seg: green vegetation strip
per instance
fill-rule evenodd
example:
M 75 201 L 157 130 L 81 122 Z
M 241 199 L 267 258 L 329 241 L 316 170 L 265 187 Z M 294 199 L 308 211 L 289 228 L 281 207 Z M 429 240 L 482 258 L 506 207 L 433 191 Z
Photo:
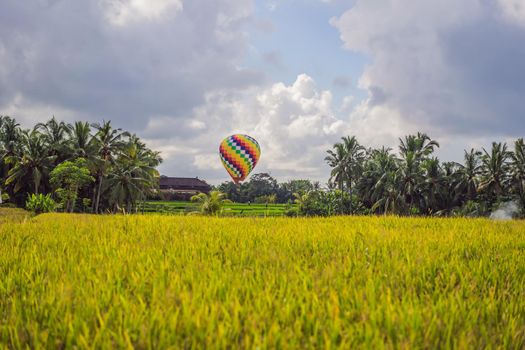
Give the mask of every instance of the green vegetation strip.
M 155 215 L 109 216 L 45 214 L 21 223 L 4 222 L 0 227 L 0 348 L 248 348 L 346 349 L 413 348 L 437 349 L 450 348 L 478 349 L 487 348 L 523 349 L 525 344 L 525 223 L 521 221 L 497 222 L 480 219 L 420 219 L 337 217 L 327 219 L 247 218 L 218 218 Z
M 225 204 L 222 215 L 227 216 L 283 216 L 286 208 L 286 204 L 263 204 L 255 203 L 251 204 L 239 203 L 232 203 L 230 204 Z M 177 201 L 151 201 L 143 203 L 139 207 L 139 211 L 146 213 L 151 213 L 178 214 L 187 213 L 198 210 L 198 206 L 197 203 Z

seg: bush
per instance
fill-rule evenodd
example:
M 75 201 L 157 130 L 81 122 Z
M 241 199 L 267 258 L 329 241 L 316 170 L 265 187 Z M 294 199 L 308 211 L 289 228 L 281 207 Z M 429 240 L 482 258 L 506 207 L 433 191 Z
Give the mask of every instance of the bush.
M 31 194 L 26 202 L 26 209 L 35 213 L 36 214 L 51 212 L 55 210 L 56 205 L 55 201 L 51 198 L 50 194 L 46 195 L 40 194 Z

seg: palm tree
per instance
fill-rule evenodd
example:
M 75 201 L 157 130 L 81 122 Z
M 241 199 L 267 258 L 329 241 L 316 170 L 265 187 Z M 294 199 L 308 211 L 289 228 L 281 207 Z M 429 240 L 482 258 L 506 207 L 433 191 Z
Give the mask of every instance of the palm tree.
M 481 162 L 482 178 L 478 190 L 486 193 L 488 201 L 488 209 L 491 210 L 493 205 L 505 192 L 507 186 L 509 165 L 508 161 L 512 154 L 507 149 L 507 144 L 493 142 L 490 154 L 484 147 L 483 150 L 484 153 L 481 158 Z
M 464 181 L 464 177 L 461 164 L 454 162 L 444 162 L 441 167 L 442 169 L 442 181 L 441 185 L 439 209 L 436 213 L 438 215 L 448 215 L 455 209 L 462 206 L 465 201 L 465 192 L 460 184 Z
M 391 214 L 400 214 L 406 212 L 406 208 L 405 199 L 400 189 L 398 174 L 398 172 L 394 170 L 387 170 L 379 179 L 379 180 L 373 188 L 373 197 L 375 200 L 371 208 L 373 212 L 381 211 L 384 215 Z
M 419 160 L 416 152 L 410 151 L 408 153 L 404 154 L 396 175 L 399 186 L 399 190 L 403 195 L 405 199 L 405 202 L 410 210 L 413 210 L 416 203 L 420 208 L 421 206 L 419 200 L 421 199 L 420 195 L 421 185 L 423 181 L 423 175 L 422 170 L 419 165 Z
M 103 122 L 102 125 L 96 123 L 92 125 L 97 131 L 94 137 L 94 142 L 97 148 L 98 157 L 100 161 L 96 172 L 97 178 L 97 187 L 95 192 L 96 196 L 94 203 L 94 212 L 98 214 L 102 189 L 102 185 L 111 164 L 114 163 L 114 156 L 122 146 L 121 138 L 128 134 L 121 132 L 121 129 L 113 129 L 110 121 L 107 122 Z
M 521 206 L 521 210 L 525 213 L 525 144 L 523 138 L 519 138 L 515 143 L 515 147 L 514 151 L 511 156 L 512 157 L 511 172 L 511 178 L 513 190 L 520 202 Z
M 405 136 L 404 140 L 399 138 L 400 144 L 399 148 L 402 157 L 406 157 L 409 153 L 413 153 L 416 161 L 418 162 L 427 156 L 434 152 L 435 148 L 439 148 L 439 143 L 431 139 L 427 134 L 418 132 L 416 135 L 409 135 Z
M 399 179 L 399 188 L 405 199 L 406 204 L 410 210 L 414 210 L 416 204 L 419 209 L 424 208 L 423 199 L 421 193 L 423 189 L 423 170 L 420 165 L 422 161 L 428 159 L 428 156 L 434 152 L 435 148 L 439 147 L 439 143 L 431 139 L 427 134 L 418 132 L 416 135 L 408 135 L 403 139 L 399 139 L 400 143 L 399 147 L 401 158 L 400 166 L 398 170 L 397 178 Z
M 421 186 L 422 188 L 424 205 L 422 209 L 427 213 L 430 214 L 439 210 L 442 203 L 444 185 L 444 178 L 440 163 L 437 158 L 434 157 L 429 159 L 424 160 L 422 164 L 422 168 L 424 172 L 424 178 Z
M 342 138 L 346 154 L 346 161 L 347 174 L 346 179 L 348 191 L 350 195 L 350 213 L 352 213 L 352 187 L 362 173 L 363 169 L 363 163 L 365 159 L 365 151 L 364 147 L 359 144 L 355 136 L 350 137 L 344 137 Z
M 7 116 L 3 116 L 1 119 L 1 129 L 0 138 L 3 145 L 3 151 L 2 158 L 4 158 L 15 155 L 19 145 L 21 138 L 21 132 L 20 125 L 16 121 L 16 120 Z
M 460 180 L 456 189 L 459 192 L 464 192 L 466 196 L 466 201 L 473 200 L 476 198 L 481 167 L 480 164 L 480 158 L 482 153 L 476 150 L 472 149 L 469 151 L 464 150 L 464 164 L 458 164 L 459 168 L 460 176 Z
M 68 151 L 69 151 L 67 142 L 69 136 L 71 132 L 71 125 L 67 124 L 63 122 L 58 122 L 53 115 L 53 117 L 45 123 L 40 123 L 36 124 L 35 129 L 41 132 L 44 139 L 46 143 L 46 147 L 51 156 L 55 156 L 56 162 L 59 163 L 64 160 L 68 158 L 67 155 Z
M 4 186 L 4 182 L 8 175 L 13 165 L 8 162 L 8 158 L 15 156 L 16 152 L 19 152 L 20 148 L 21 132 L 19 124 L 14 119 L 7 116 L 1 116 L 0 119 L 0 160 L 1 162 L 0 175 L 2 179 L 2 187 Z M 10 185 L 5 187 L 9 195 L 13 195 L 14 192 Z
M 144 189 L 151 187 L 151 181 L 147 178 L 142 177 L 135 175 L 141 171 L 137 166 L 128 163 L 126 164 L 118 164 L 117 166 L 113 167 L 105 182 L 105 188 L 107 193 L 109 193 L 108 199 L 109 203 L 114 209 L 118 209 L 121 205 L 125 205 L 126 212 L 130 213 L 136 205 L 137 201 L 144 198 Z
M 70 132 L 70 146 L 71 158 L 85 158 L 89 163 L 90 159 L 92 162 L 96 156 L 96 150 L 95 140 L 91 134 L 91 128 L 88 122 L 83 122 L 77 121 L 72 125 Z
M 349 137 L 350 136 L 341 138 L 343 142 L 334 144 L 333 149 L 335 149 L 326 151 L 329 155 L 324 159 L 332 168 L 330 181 L 334 180 L 338 185 L 341 192 L 341 202 L 343 202 L 343 196 L 344 186 L 345 184 L 350 196 L 350 206 L 349 210 L 352 214 L 352 189 L 353 185 L 362 172 L 362 166 L 365 156 L 365 150 L 358 142 L 355 136 Z
M 7 161 L 15 165 L 10 169 L 6 181 L 6 185 L 14 184 L 14 192 L 17 192 L 27 184 L 32 183 L 33 187 L 33 193 L 38 194 L 40 186 L 44 180 L 48 177 L 49 172 L 52 167 L 56 157 L 55 155 L 50 155 L 46 146 L 45 137 L 35 129 L 31 131 L 26 131 L 22 132 L 22 140 L 20 152 L 8 158 Z
M 332 169 L 330 175 L 330 180 L 335 182 L 339 188 L 342 193 L 345 182 L 347 173 L 346 170 L 346 151 L 343 144 L 339 143 L 333 144 L 333 150 L 327 150 L 328 156 L 325 157 L 325 160 Z
M 146 147 L 145 143 L 142 142 L 139 137 L 134 134 L 129 136 L 129 140 L 125 143 L 123 143 L 120 151 L 119 155 L 125 157 L 131 161 L 138 162 L 142 162 L 144 166 L 150 167 L 150 172 L 152 172 L 153 168 L 156 167 L 162 163 L 162 159 L 160 156 L 160 152 L 153 151 Z
M 151 193 L 158 184 L 159 174 L 155 167 L 159 165 L 162 160 L 158 152 L 151 151 L 145 145 L 136 135 L 132 135 L 126 143 L 122 143 L 118 152 L 118 156 L 110 171 L 108 176 L 107 187 L 110 191 L 110 202 L 114 205 L 118 205 L 125 203 L 128 213 L 136 206 L 137 201 L 145 198 L 147 194 Z
M 203 213 L 207 215 L 218 215 L 222 210 L 224 205 L 228 203 L 232 203 L 230 200 L 226 199 L 226 195 L 218 191 L 212 191 L 208 194 L 200 193 L 191 197 L 191 201 L 199 204 L 199 210 Z
M 382 202 L 373 209 L 373 211 L 379 210 L 380 212 L 384 206 L 383 200 L 387 194 L 387 188 L 391 182 L 391 175 L 396 172 L 398 165 L 398 161 L 393 154 L 390 153 L 392 149 L 383 147 L 379 149 L 368 150 L 369 157 L 364 164 L 363 171 L 363 175 L 357 183 L 357 187 L 360 198 L 364 205 L 371 208 L 377 203 Z

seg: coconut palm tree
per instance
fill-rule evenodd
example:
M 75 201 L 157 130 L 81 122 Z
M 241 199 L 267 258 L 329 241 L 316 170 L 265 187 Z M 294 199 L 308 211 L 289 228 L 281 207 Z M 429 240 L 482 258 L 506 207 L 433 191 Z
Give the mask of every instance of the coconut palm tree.
M 46 143 L 46 147 L 50 155 L 55 157 L 56 162 L 59 163 L 68 158 L 69 148 L 68 146 L 69 136 L 71 132 L 71 125 L 62 122 L 58 122 L 54 116 L 50 120 L 45 123 L 40 123 L 36 124 L 35 129 L 41 132 L 42 136 Z
M 391 175 L 397 171 L 398 165 L 398 161 L 394 155 L 390 153 L 392 149 L 383 147 L 380 149 L 375 149 L 367 151 L 369 156 L 364 163 L 362 175 L 357 183 L 357 188 L 360 199 L 365 206 L 372 208 L 376 202 L 381 202 L 387 195 L 387 188 L 392 180 Z M 380 212 L 383 206 L 378 205 L 373 211 L 379 210 Z
M 350 213 L 352 213 L 352 189 L 353 185 L 358 179 L 362 175 L 363 167 L 363 163 L 366 155 L 364 147 L 359 144 L 354 135 L 350 137 L 344 137 L 342 138 L 346 155 L 346 167 L 347 171 L 346 182 L 347 188 L 350 195 Z
M 494 203 L 499 200 L 506 191 L 508 180 L 508 175 L 509 165 L 508 161 L 511 156 L 511 152 L 508 151 L 506 143 L 499 143 L 493 142 L 490 152 L 483 148 L 484 153 L 481 158 L 481 169 L 482 175 L 478 190 L 486 194 L 488 203 L 488 209 L 491 210 Z
M 346 151 L 344 145 L 340 143 L 333 144 L 333 150 L 327 150 L 328 156 L 325 157 L 325 160 L 332 169 L 330 175 L 330 181 L 335 183 L 339 189 L 341 193 L 341 203 L 343 200 L 342 196 L 347 175 Z
M 21 133 L 22 137 L 21 142 L 21 150 L 14 155 L 8 157 L 7 161 L 14 166 L 9 171 L 6 181 L 6 185 L 14 184 L 14 192 L 17 192 L 28 184 L 32 184 L 32 192 L 38 195 L 41 183 L 49 183 L 46 180 L 57 156 L 49 154 L 45 137 L 35 129 L 31 131 L 25 131 Z
M 91 134 L 91 128 L 88 122 L 82 122 L 78 121 L 73 124 L 70 130 L 70 142 L 69 142 L 71 157 L 72 159 L 79 158 L 84 158 L 88 162 L 92 161 L 96 158 L 97 150 L 96 146 L 95 141 Z
M 511 172 L 511 178 L 513 190 L 517 197 L 520 203 L 522 212 L 525 213 L 525 143 L 522 137 L 515 142 L 515 146 L 514 151 L 511 156 L 512 157 Z
M 339 143 L 333 144 L 333 150 L 327 150 L 328 156 L 325 157 L 325 160 L 332 169 L 331 172 L 330 180 L 335 182 L 342 192 L 345 182 L 346 172 L 345 165 L 345 161 L 346 153 L 343 144 Z
M 447 215 L 451 214 L 453 210 L 463 205 L 465 201 L 465 193 L 460 184 L 463 180 L 463 175 L 461 165 L 455 162 L 443 162 L 441 166 L 442 172 L 442 181 L 441 185 L 439 209 L 436 213 L 438 215 Z
M 141 173 L 141 169 L 137 166 L 130 163 L 120 164 L 112 168 L 112 170 L 108 175 L 104 183 L 104 187 L 105 191 L 108 195 L 108 201 L 114 210 L 124 207 L 127 213 L 130 213 L 136 206 L 137 201 L 144 199 L 146 189 L 150 188 L 151 184 L 151 180 L 148 178 L 139 176 L 136 174 Z
M 416 135 L 407 135 L 404 139 L 400 139 L 400 145 L 399 147 L 401 156 L 406 157 L 409 153 L 413 153 L 414 157 L 417 162 L 421 161 L 421 160 L 434 152 L 435 148 L 439 148 L 439 143 L 436 141 L 431 139 L 427 134 L 418 132 Z
M 466 199 L 467 201 L 475 199 L 477 195 L 477 191 L 479 184 L 479 178 L 481 170 L 480 158 L 482 154 L 481 152 L 473 149 L 469 151 L 464 150 L 464 164 L 458 164 L 459 168 L 460 176 L 460 181 L 458 182 L 458 186 L 457 191 L 465 193 Z
M 421 209 L 425 212 L 429 214 L 439 211 L 441 205 L 443 201 L 443 195 L 445 184 L 443 173 L 439 160 L 435 157 L 424 160 L 421 167 L 424 173 L 424 177 L 420 186 L 422 190 L 422 197 L 424 204 Z
M 121 129 L 113 129 L 110 121 L 106 122 L 105 121 L 101 124 L 96 123 L 91 126 L 97 130 L 94 136 L 94 142 L 97 152 L 99 160 L 96 172 L 97 186 L 94 195 L 96 195 L 94 202 L 94 212 L 98 214 L 103 182 L 109 170 L 109 167 L 114 163 L 116 154 L 122 146 L 122 137 L 128 134 L 127 133 L 123 133 Z
M 137 202 L 146 198 L 158 185 L 159 174 L 155 167 L 159 165 L 162 160 L 158 152 L 155 152 L 147 148 L 145 144 L 135 135 L 131 135 L 126 142 L 122 141 L 116 153 L 116 157 L 109 171 L 103 193 L 109 193 L 109 203 L 114 208 L 125 206 L 127 212 L 130 212 L 137 207 Z
M 400 185 L 399 174 L 397 170 L 388 170 L 380 177 L 373 189 L 374 194 L 373 198 L 376 199 L 371 208 L 374 213 L 378 211 L 386 215 L 389 214 L 400 214 L 405 213 L 407 209 L 404 196 L 400 189 Z
M 403 195 L 406 203 L 409 210 L 413 210 L 416 204 L 418 208 L 422 207 L 420 202 L 421 198 L 420 193 L 421 189 L 421 185 L 423 182 L 423 173 L 421 169 L 417 152 L 409 151 L 403 155 L 403 158 L 397 171 L 396 177 L 398 178 L 399 190 Z
M 9 171 L 13 165 L 8 162 L 8 158 L 13 157 L 20 150 L 21 132 L 20 126 L 14 119 L 7 116 L 0 116 L 0 163 L 1 161 L 0 174 L 1 178 L 5 180 L 7 178 Z M 8 189 L 11 195 L 13 193 L 12 189 Z
M 352 197 L 352 189 L 353 185 L 361 174 L 362 170 L 363 162 L 365 158 L 365 150 L 358 142 L 355 136 L 342 137 L 342 143 L 335 143 L 332 150 L 327 150 L 328 156 L 324 158 L 332 169 L 331 174 L 331 179 L 337 183 L 341 193 L 343 193 L 345 184 L 351 199 Z M 352 200 L 349 200 L 350 206 L 349 210 L 352 214 Z M 341 201 L 343 201 L 343 196 L 341 196 Z
M 2 158 L 4 158 L 15 155 L 20 143 L 21 139 L 21 132 L 20 125 L 16 121 L 16 120 L 7 116 L 2 116 L 1 119 L 1 127 L 0 138 L 3 147 L 3 151 Z

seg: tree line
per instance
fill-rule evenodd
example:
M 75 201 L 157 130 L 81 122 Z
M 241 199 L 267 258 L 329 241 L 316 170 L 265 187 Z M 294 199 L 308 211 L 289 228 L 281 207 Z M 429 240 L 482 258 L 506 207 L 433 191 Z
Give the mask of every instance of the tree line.
M 433 155 L 439 143 L 422 132 L 399 139 L 399 153 L 394 155 L 392 149 L 383 147 L 378 149 L 362 147 L 355 136 L 344 137 L 329 150 L 325 160 L 331 168 L 331 188 L 337 188 L 344 204 L 340 208 L 342 213 L 356 213 L 447 216 L 451 215 L 482 216 L 488 215 L 499 207 L 502 203 L 515 202 L 523 216 L 525 209 L 525 145 L 522 137 L 515 141 L 511 150 L 506 143 L 493 142 L 490 148 L 464 150 L 464 162 L 441 161 Z
M 228 199 L 234 202 L 241 203 L 286 203 L 293 202 L 295 198 L 294 193 L 302 193 L 314 191 L 322 189 L 319 183 L 304 179 L 298 180 L 291 180 L 286 182 L 280 183 L 268 173 L 259 173 L 251 176 L 249 180 L 238 185 L 231 181 L 224 182 L 213 189 L 225 194 Z
M 110 121 L 92 124 L 80 121 L 71 124 L 56 120 L 55 116 L 45 123 L 39 123 L 30 129 L 23 129 L 15 119 L 8 116 L 0 116 L 0 188 L 4 202 L 8 201 L 18 206 L 37 207 L 57 207 L 64 211 L 80 211 L 98 213 L 124 210 L 131 213 L 139 201 L 147 197 L 158 184 L 159 175 L 156 168 L 162 160 L 158 152 L 151 150 L 135 135 L 112 126 Z

